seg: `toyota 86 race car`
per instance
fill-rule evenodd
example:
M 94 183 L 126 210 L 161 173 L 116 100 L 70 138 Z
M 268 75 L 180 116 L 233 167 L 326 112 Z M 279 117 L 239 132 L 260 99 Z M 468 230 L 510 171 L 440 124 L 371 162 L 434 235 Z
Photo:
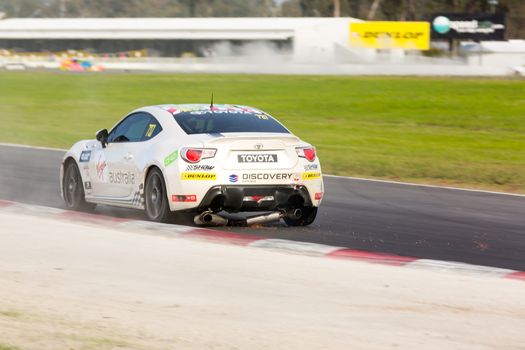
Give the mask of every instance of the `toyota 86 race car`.
M 89 210 L 100 204 L 142 209 L 150 221 L 167 222 L 178 213 L 193 213 L 195 223 L 202 225 L 227 225 L 229 218 L 223 213 L 259 212 L 244 219 L 245 225 L 283 219 L 289 226 L 307 226 L 314 221 L 324 193 L 320 162 L 313 146 L 301 140 L 270 115 L 255 108 L 237 105 L 180 104 L 151 106 L 136 109 L 121 120 L 110 131 L 103 129 L 96 133 L 96 139 L 79 141 L 65 154 L 60 171 L 61 193 L 67 208 L 77 210 Z

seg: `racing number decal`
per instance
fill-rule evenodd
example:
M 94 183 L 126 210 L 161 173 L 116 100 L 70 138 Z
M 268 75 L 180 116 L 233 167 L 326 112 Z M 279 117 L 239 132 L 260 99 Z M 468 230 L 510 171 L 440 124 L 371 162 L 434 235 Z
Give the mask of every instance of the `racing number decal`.
M 151 137 L 156 127 L 156 124 L 149 124 L 149 127 L 147 131 L 145 136 L 149 138 Z

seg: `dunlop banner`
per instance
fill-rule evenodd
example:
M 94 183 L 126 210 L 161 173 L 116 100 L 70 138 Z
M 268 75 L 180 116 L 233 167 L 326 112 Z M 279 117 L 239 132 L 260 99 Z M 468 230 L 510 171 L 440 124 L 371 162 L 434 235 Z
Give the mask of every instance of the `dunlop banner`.
M 369 22 L 350 23 L 350 47 L 382 49 L 426 50 L 429 50 L 430 38 L 430 22 L 406 22 L 384 21 L 369 21 Z

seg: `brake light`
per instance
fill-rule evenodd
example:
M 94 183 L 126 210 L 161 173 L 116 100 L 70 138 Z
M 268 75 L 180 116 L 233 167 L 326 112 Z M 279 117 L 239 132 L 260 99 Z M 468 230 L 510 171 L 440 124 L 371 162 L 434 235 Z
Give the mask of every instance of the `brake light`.
M 303 148 L 296 148 L 296 149 L 298 156 L 306 159 L 311 162 L 313 162 L 316 158 L 316 152 L 315 147 L 307 147 Z
M 193 163 L 197 163 L 202 159 L 212 158 L 215 156 L 216 150 L 217 149 L 212 149 L 192 148 L 183 148 L 181 151 L 181 156 L 186 162 Z
M 202 154 L 202 150 L 193 149 L 189 149 L 185 152 L 185 156 L 184 158 L 188 161 L 192 163 L 195 163 L 200 161 Z

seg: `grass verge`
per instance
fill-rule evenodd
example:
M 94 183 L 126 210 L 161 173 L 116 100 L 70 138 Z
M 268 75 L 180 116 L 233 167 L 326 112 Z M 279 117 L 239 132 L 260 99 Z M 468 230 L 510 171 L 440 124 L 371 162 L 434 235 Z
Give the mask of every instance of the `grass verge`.
M 317 146 L 325 173 L 492 189 L 525 193 L 525 81 L 512 79 L 492 79 L 294 76 L 229 75 L 118 74 L 64 74 L 48 72 L 0 72 L 0 141 L 66 148 L 79 139 L 92 138 L 96 130 L 110 127 L 133 108 L 149 104 L 208 102 L 213 91 L 216 103 L 236 103 L 256 106 L 275 116 L 299 136 Z
M 20 348 L 7 344 L 0 343 L 0 350 L 20 350 Z

